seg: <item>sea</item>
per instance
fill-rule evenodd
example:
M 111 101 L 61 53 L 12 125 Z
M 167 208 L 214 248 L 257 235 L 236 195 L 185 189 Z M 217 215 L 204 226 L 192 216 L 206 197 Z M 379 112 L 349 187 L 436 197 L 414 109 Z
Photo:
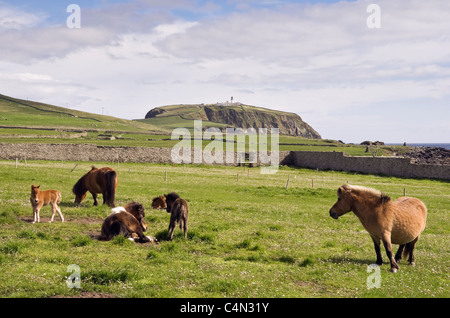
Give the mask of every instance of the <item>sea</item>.
M 418 147 L 439 147 L 443 148 L 448 149 L 450 150 L 450 143 L 407 143 L 407 146 Z M 386 143 L 386 145 L 403 145 L 403 143 Z

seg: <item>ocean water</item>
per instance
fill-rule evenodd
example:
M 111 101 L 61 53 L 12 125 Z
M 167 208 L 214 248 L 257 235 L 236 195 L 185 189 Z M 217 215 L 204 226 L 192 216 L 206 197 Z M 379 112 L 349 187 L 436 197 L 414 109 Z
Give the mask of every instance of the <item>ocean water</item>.
M 412 146 L 417 147 L 421 146 L 426 147 L 441 147 L 450 150 L 450 143 L 407 143 L 407 146 Z M 403 143 L 388 143 L 385 145 L 403 145 Z

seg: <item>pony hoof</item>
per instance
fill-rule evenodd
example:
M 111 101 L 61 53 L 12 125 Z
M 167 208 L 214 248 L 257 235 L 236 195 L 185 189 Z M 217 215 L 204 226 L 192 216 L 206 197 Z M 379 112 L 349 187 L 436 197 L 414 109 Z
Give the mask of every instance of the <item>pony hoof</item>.
M 398 269 L 396 268 L 392 268 L 391 267 L 390 272 L 395 273 L 396 273 Z
M 412 263 L 409 263 L 410 266 L 415 266 L 415 262 L 410 262 Z

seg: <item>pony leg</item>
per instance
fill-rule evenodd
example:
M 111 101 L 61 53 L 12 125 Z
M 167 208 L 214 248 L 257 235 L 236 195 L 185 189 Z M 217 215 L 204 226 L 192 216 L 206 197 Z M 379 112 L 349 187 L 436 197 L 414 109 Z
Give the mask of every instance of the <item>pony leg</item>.
M 171 220 L 169 226 L 168 230 L 169 232 L 169 240 L 172 240 L 173 238 L 174 230 L 176 225 L 174 221 Z
M 392 253 L 392 247 L 390 237 L 382 240 L 386 251 L 386 253 L 390 261 L 391 267 L 390 271 L 394 273 L 397 272 L 398 268 L 399 268 L 398 265 L 394 259 Z
M 33 207 L 33 220 L 32 224 L 36 223 L 37 219 L 37 212 L 35 207 Z
M 183 222 L 184 224 L 183 223 L 184 231 L 184 236 L 186 240 L 187 238 L 187 233 L 188 227 L 187 222 L 187 218 L 184 218 Z
M 51 220 L 48 222 L 51 223 L 53 222 L 56 211 L 55 203 L 51 203 L 52 211 Z
M 377 258 L 376 263 L 376 265 L 381 266 L 383 262 L 382 259 L 381 251 L 380 246 L 380 240 L 372 237 L 373 243 L 374 241 L 374 246 Z
M 405 244 L 401 244 L 403 245 L 400 245 L 398 250 L 395 256 L 395 261 L 398 262 L 401 260 L 403 251 L 405 246 Z
M 91 191 L 92 196 L 94 200 L 94 204 L 92 205 L 97 206 L 98 206 L 98 202 L 97 199 L 98 195 L 96 193 L 92 193 Z
M 409 253 L 409 257 L 408 259 L 409 265 L 414 266 L 415 266 L 414 250 L 416 242 L 418 241 L 419 237 L 418 237 L 412 241 L 406 244 L 406 248 L 404 254 L 405 258 Z
M 64 222 L 64 218 L 61 211 L 60 207 L 55 204 L 56 208 L 56 210 L 58 213 L 61 219 L 61 222 Z
M 36 219 L 39 224 L 40 221 L 40 217 L 39 213 L 40 211 L 40 207 L 37 207 L 36 210 Z

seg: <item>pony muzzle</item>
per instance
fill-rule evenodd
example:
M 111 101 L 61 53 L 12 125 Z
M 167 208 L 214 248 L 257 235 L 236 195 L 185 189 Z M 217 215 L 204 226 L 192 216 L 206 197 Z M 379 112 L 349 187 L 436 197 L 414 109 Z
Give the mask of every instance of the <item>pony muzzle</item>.
M 335 212 L 334 213 L 331 209 L 329 212 L 330 216 L 331 217 L 335 219 L 338 219 L 339 215 Z

